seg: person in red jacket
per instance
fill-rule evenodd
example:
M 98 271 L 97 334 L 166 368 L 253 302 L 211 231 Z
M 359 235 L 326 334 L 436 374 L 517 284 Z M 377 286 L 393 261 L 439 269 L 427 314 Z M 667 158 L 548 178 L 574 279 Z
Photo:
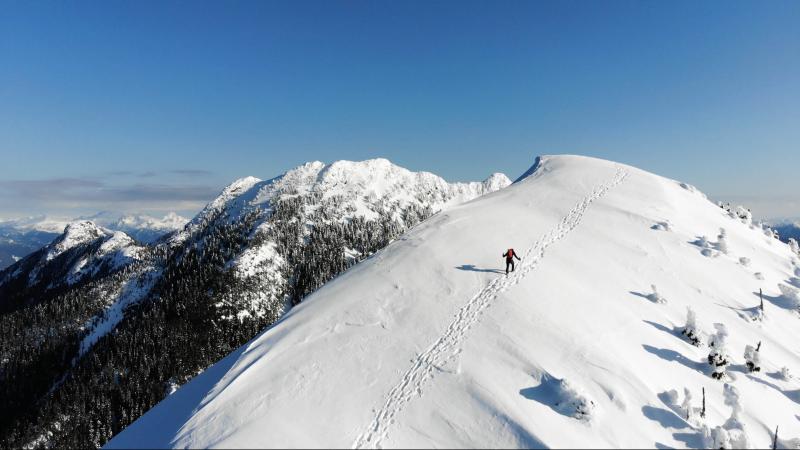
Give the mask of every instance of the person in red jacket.
M 513 248 L 509 248 L 502 256 L 506 258 L 506 274 L 510 273 L 509 272 L 509 267 L 511 268 L 511 272 L 513 272 L 515 268 L 514 258 L 521 260 L 516 254 Z

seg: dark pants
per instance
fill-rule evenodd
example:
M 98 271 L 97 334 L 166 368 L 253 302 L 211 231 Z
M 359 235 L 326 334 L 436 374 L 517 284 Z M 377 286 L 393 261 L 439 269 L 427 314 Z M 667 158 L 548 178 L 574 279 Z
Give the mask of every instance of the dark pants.
M 508 274 L 509 270 L 509 265 L 512 273 L 514 270 L 515 264 L 513 259 L 507 259 L 506 262 L 506 274 Z

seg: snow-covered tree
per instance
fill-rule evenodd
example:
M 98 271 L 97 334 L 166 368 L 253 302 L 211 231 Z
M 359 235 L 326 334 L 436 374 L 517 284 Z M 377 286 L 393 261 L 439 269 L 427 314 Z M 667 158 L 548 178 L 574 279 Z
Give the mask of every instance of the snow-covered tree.
M 789 238 L 788 243 L 792 252 L 796 254 L 800 254 L 800 245 L 797 240 L 793 238 Z
M 687 309 L 687 315 L 686 324 L 682 332 L 683 335 L 695 346 L 699 346 L 701 341 L 700 337 L 700 333 L 699 329 L 697 325 L 697 321 L 695 312 L 689 306 Z
M 691 421 L 694 415 L 692 404 L 692 396 L 691 392 L 688 388 L 684 388 L 684 399 L 681 405 L 681 410 L 682 410 L 687 421 Z
M 744 224 L 749 225 L 752 223 L 752 214 L 750 210 L 740 205 L 735 208 L 735 213 L 739 220 L 741 220 Z
M 560 379 L 558 386 L 558 401 L 555 406 L 558 410 L 564 414 L 580 420 L 590 420 L 595 406 L 594 402 L 588 399 L 578 388 L 574 386 L 565 379 Z
M 784 380 L 790 380 L 792 377 L 790 370 L 787 366 L 785 366 L 781 368 L 780 373 L 780 377 Z
M 728 254 L 729 250 L 727 235 L 727 231 L 722 227 L 718 236 L 718 240 L 717 247 L 720 252 L 724 254 Z
M 704 427 L 702 432 L 704 448 L 715 449 L 733 449 L 730 438 L 727 430 L 720 426 L 718 426 L 710 430 L 706 427 Z
M 658 293 L 656 285 L 651 285 L 651 288 L 653 292 L 646 297 L 651 301 L 655 303 L 663 304 L 667 303 L 667 300 L 662 296 Z
M 728 431 L 728 435 L 732 448 L 742 449 L 749 448 L 749 440 L 746 433 L 744 424 L 740 420 L 740 414 L 742 410 L 740 394 L 738 390 L 735 386 L 726 383 L 723 389 L 724 401 L 726 405 L 730 406 L 732 410 L 730 418 L 724 423 L 723 428 Z
M 725 324 L 717 323 L 713 325 L 717 331 L 709 337 L 708 343 L 710 350 L 708 357 L 708 363 L 713 367 L 712 378 L 721 380 L 724 376 L 730 363 L 730 359 L 727 350 L 727 342 L 728 333 Z
M 758 372 L 761 370 L 760 363 L 760 349 L 761 343 L 759 342 L 758 346 L 754 347 L 750 345 L 746 345 L 744 354 L 744 358 L 749 371 L 752 372 Z

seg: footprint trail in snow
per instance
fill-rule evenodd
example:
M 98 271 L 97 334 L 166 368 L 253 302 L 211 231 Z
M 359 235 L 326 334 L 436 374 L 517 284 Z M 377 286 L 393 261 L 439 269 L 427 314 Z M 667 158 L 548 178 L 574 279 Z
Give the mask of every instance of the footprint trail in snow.
M 626 179 L 628 173 L 620 167 L 611 180 L 598 186 L 578 202 L 557 225 L 538 240 L 526 251 L 518 269 L 507 276 L 503 275 L 493 280 L 460 309 L 441 337 L 423 353 L 419 355 L 397 384 L 389 392 L 384 403 L 378 411 L 367 429 L 359 435 L 353 445 L 355 449 L 369 447 L 380 448 L 382 441 L 387 438 L 390 426 L 403 407 L 416 396 L 421 396 L 423 386 L 435 376 L 437 367 L 441 368 L 456 356 L 468 330 L 478 321 L 480 315 L 499 295 L 515 285 L 539 265 L 544 256 L 547 248 L 563 239 L 575 228 L 579 225 L 583 216 L 590 205 Z

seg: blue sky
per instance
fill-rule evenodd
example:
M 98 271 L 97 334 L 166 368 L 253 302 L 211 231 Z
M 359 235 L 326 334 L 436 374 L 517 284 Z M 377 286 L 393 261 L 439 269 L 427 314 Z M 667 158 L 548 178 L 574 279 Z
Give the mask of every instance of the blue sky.
M 695 184 L 713 197 L 745 201 L 762 217 L 800 215 L 800 2 L 593 1 L 447 2 L 376 1 L 64 2 L 0 1 L 0 217 L 27 214 L 84 214 L 103 209 L 157 213 L 173 210 L 191 214 L 231 180 L 247 175 L 269 178 L 305 161 L 385 157 L 412 170 L 429 170 L 453 181 L 481 179 L 498 170 L 514 177 L 528 169 L 537 154 L 576 153 L 616 160 Z

